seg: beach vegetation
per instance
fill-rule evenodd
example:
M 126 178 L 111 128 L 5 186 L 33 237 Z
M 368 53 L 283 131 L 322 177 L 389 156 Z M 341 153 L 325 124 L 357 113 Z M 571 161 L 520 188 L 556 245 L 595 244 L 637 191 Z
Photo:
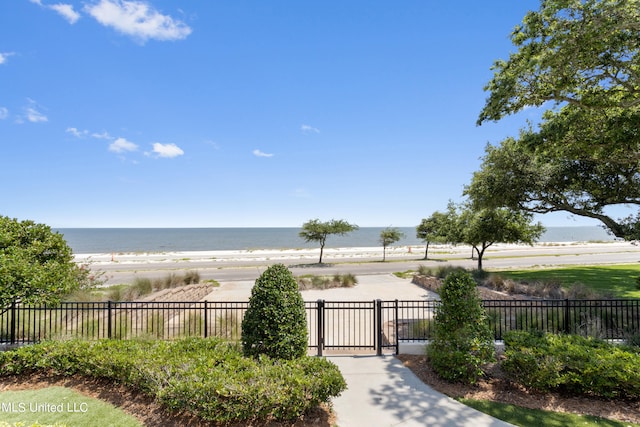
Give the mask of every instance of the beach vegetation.
M 380 232 L 379 241 L 383 248 L 383 257 L 382 261 L 384 262 L 386 259 L 386 251 L 388 246 L 392 245 L 401 240 L 406 235 L 397 228 L 388 227 Z
M 435 211 L 430 217 L 422 219 L 420 224 L 416 228 L 416 237 L 425 242 L 425 249 L 424 260 L 428 260 L 428 255 L 430 243 L 449 243 L 447 231 L 447 215 L 446 213 Z
M 300 290 L 317 289 L 326 289 L 346 287 L 354 287 L 358 282 L 357 277 L 349 272 L 345 274 L 337 274 L 330 276 L 323 276 L 309 275 L 297 276 L 296 279 Z
M 295 420 L 310 410 L 338 395 L 347 387 L 339 369 L 327 359 L 307 356 L 289 360 L 275 359 L 265 356 L 257 358 L 243 356 L 240 348 L 235 344 L 213 338 L 183 338 L 171 341 L 151 340 L 107 340 L 93 341 L 71 340 L 42 343 L 0 353 L 0 376 L 40 374 L 81 377 L 108 381 L 137 390 L 153 398 L 170 412 L 193 415 L 202 421 L 213 422 L 217 425 L 240 424 Z
M 258 357 L 262 355 L 278 359 L 295 359 L 306 355 L 308 336 L 305 306 L 296 281 L 293 275 L 287 267 L 282 264 L 275 264 L 266 269 L 256 281 L 252 289 L 248 307 L 242 322 L 242 346 L 245 356 Z
M 538 125 L 528 124 L 518 136 L 505 139 L 497 146 L 488 146 L 480 168 L 465 191 L 477 205 L 484 207 L 506 207 L 541 214 L 561 211 L 598 220 L 616 237 L 628 240 L 640 239 L 640 136 L 637 131 L 640 114 L 640 76 L 637 71 L 640 55 L 638 0 L 618 1 L 587 0 L 583 1 L 550 0 L 542 2 L 539 11 L 529 11 L 511 34 L 511 41 L 516 48 L 506 60 L 496 60 L 493 66 L 494 76 L 484 88 L 489 94 L 477 124 L 498 120 L 532 107 L 546 108 Z M 627 206 L 633 214 L 620 218 L 613 217 L 610 207 Z
M 93 286 L 91 271 L 85 266 L 79 265 L 74 262 L 72 250 L 64 239 L 62 234 L 55 232 L 47 225 L 28 220 L 21 221 L 0 215 L 0 309 L 16 302 L 29 303 L 43 303 L 54 304 L 60 301 L 62 297 L 76 290 Z
M 337 220 L 333 219 L 329 221 L 323 222 L 318 219 L 314 219 L 306 222 L 302 225 L 302 229 L 299 233 L 299 236 L 307 242 L 316 242 L 320 244 L 320 252 L 318 264 L 322 264 L 323 253 L 327 238 L 331 235 L 345 235 L 358 229 L 359 228 L 356 224 L 351 224 L 344 220 Z
M 436 308 L 432 334 L 433 339 L 427 347 L 427 360 L 437 374 L 444 379 L 452 382 L 475 383 L 484 373 L 484 366 L 493 361 L 495 351 L 492 331 L 489 326 L 487 315 L 479 297 L 475 281 L 468 272 L 452 272 L 447 277 L 439 290 L 441 302 Z

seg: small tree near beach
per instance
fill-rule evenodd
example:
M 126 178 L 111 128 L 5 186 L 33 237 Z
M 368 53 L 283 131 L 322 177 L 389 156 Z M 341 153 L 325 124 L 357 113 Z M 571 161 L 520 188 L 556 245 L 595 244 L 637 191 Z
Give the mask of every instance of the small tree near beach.
M 293 274 L 282 264 L 275 264 L 267 269 L 256 281 L 251 293 L 249 305 L 242 322 L 242 345 L 245 356 L 256 357 L 263 354 L 273 358 L 290 360 L 304 356 L 306 352 L 308 339 L 305 306 Z
M 439 376 L 449 381 L 459 381 L 467 383 L 475 383 L 484 372 L 483 366 L 494 360 L 495 351 L 492 332 L 488 324 L 486 313 L 478 295 L 475 282 L 469 273 L 462 271 L 456 271 L 448 275 L 439 291 L 441 302 L 436 309 L 434 327 L 434 338 L 427 348 L 427 357 L 430 364 Z
M 303 224 L 302 231 L 299 232 L 299 236 L 307 242 L 313 241 L 320 243 L 320 250 L 319 263 L 322 264 L 323 252 L 328 235 L 344 235 L 358 229 L 358 225 L 351 224 L 344 220 L 332 220 L 325 222 L 323 222 L 318 219 L 313 219 Z
M 382 261 L 384 262 L 386 259 L 386 251 L 387 247 L 400 240 L 405 237 L 405 234 L 396 228 L 390 228 L 388 227 L 381 231 L 379 241 L 383 247 L 383 257 Z

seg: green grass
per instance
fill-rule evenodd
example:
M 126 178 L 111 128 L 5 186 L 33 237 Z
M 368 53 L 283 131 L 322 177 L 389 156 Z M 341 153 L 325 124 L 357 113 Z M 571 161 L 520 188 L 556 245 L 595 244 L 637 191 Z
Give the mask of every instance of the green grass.
M 574 284 L 579 283 L 600 292 L 610 293 L 619 298 L 640 298 L 640 290 L 636 289 L 636 279 L 640 274 L 640 265 L 633 265 L 626 264 L 622 265 L 588 266 L 577 266 L 547 269 L 515 270 L 495 271 L 505 278 L 527 281 L 558 281 L 563 287 L 567 288 Z
M 572 414 L 530 409 L 508 404 L 498 403 L 490 401 L 466 399 L 458 399 L 464 404 L 499 419 L 517 426 L 526 427 L 537 427 L 541 426 L 550 427 L 589 427 L 593 426 L 602 427 L 637 427 L 640 425 L 630 423 L 606 419 L 592 416 Z
M 66 388 L 58 386 L 35 390 L 7 391 L 0 393 L 0 418 L 5 422 L 12 424 L 22 422 L 26 426 L 30 426 L 36 423 L 45 425 L 56 424 L 70 426 L 91 426 L 138 427 L 143 426 L 138 420 L 110 404 L 81 394 Z

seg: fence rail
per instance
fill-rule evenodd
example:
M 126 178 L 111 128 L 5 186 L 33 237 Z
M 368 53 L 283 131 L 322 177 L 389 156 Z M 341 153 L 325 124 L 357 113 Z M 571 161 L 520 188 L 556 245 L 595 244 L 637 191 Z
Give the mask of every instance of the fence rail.
M 242 320 L 249 302 L 109 302 L 66 302 L 54 306 L 15 304 L 0 314 L 0 344 L 17 344 L 38 342 L 47 339 L 78 338 L 92 340 L 105 338 L 118 339 L 145 337 L 168 339 L 191 336 L 208 337 L 215 336 L 230 340 L 240 340 Z M 307 345 L 321 355 L 325 349 L 376 351 L 379 355 L 385 350 L 398 351 L 400 343 L 427 340 L 432 337 L 434 319 L 438 301 L 429 300 L 411 301 L 329 301 L 319 300 L 305 303 L 309 341 Z M 640 334 L 640 300 L 519 300 L 515 301 L 485 300 L 483 304 L 496 340 L 501 340 L 505 332 L 512 330 L 535 330 L 544 332 L 577 334 L 607 339 L 621 339 Z

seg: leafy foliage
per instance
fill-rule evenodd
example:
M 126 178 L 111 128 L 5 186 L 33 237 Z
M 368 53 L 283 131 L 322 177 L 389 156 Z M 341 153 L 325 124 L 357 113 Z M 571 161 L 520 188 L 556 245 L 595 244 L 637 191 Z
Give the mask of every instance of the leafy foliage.
M 426 243 L 424 259 L 428 259 L 429 243 L 448 243 L 447 223 L 447 215 L 448 214 L 436 211 L 430 217 L 422 219 L 420 224 L 416 228 L 416 237 Z
M 60 375 L 83 375 L 88 377 L 108 379 L 145 392 L 173 411 L 191 413 L 206 421 L 222 423 L 245 422 L 256 420 L 288 420 L 297 418 L 306 411 L 340 394 L 347 386 L 337 367 L 324 358 L 305 357 L 287 361 L 272 359 L 264 356 L 257 359 L 244 357 L 233 345 L 214 339 L 186 339 L 173 341 L 118 341 L 114 340 L 49 342 L 0 353 L 0 375 L 10 375 L 31 372 L 44 372 Z
M 527 387 L 542 391 L 558 390 L 577 394 L 598 396 L 608 398 L 640 398 L 640 353 L 630 347 L 618 346 L 595 339 L 572 335 L 534 334 L 522 331 L 511 331 L 505 334 L 505 359 L 502 363 L 502 367 L 514 380 Z
M 488 324 L 486 314 L 477 293 L 476 284 L 471 275 L 465 272 L 453 272 L 448 275 L 439 291 L 441 299 L 441 304 L 437 306 L 433 333 L 434 339 L 427 347 L 427 359 L 436 372 L 443 378 L 450 381 L 459 381 L 467 383 L 475 383 L 483 373 L 482 367 L 493 360 L 494 356 L 493 334 Z
M 445 221 L 442 226 L 446 228 L 446 239 L 452 243 L 462 243 L 470 245 L 477 256 L 478 265 L 477 270 L 482 270 L 482 262 L 485 251 L 495 243 L 521 243 L 532 244 L 544 232 L 544 227 L 539 223 L 531 224 L 532 218 L 531 214 L 502 208 L 487 208 L 481 209 L 471 204 L 457 206 L 450 202 Z
M 21 221 L 0 216 L 0 307 L 5 307 L 16 301 L 27 303 L 57 303 L 62 296 L 69 293 L 85 284 L 90 283 L 90 276 L 87 269 L 82 269 L 74 263 L 72 251 L 61 234 L 53 232 L 49 226 L 31 221 Z
M 511 41 L 518 49 L 506 60 L 498 60 L 494 64 L 495 75 L 484 89 L 491 92 L 477 122 L 496 120 L 530 106 L 539 106 L 548 101 L 578 106 L 585 109 L 629 108 L 638 104 L 640 93 L 640 75 L 638 71 L 640 59 L 640 39 L 638 33 L 640 26 L 640 2 L 636 0 L 548 0 L 541 2 L 540 10 L 528 12 L 511 34 Z
M 640 115 L 640 0 L 549 0 L 541 3 L 540 10 L 527 13 L 522 23 L 514 29 L 511 38 L 517 49 L 507 60 L 495 61 L 494 76 L 485 89 L 491 93 L 478 120 L 478 124 L 490 120 L 497 120 L 532 106 L 541 106 L 551 100 L 555 105 L 544 113 L 539 129 L 524 129 L 518 138 L 508 138 L 498 147 L 488 147 L 483 163 L 466 192 L 481 207 L 507 207 L 537 213 L 564 211 L 598 220 L 617 237 L 629 240 L 640 239 L 640 212 L 624 218 L 612 218 L 605 208 L 618 205 L 628 205 L 633 209 L 640 204 L 640 138 L 637 131 Z
M 331 220 L 326 222 L 322 222 L 318 219 L 313 219 L 303 224 L 302 229 L 299 233 L 299 236 L 307 242 L 313 241 L 320 243 L 320 250 L 319 263 L 322 263 L 323 253 L 327 237 L 330 235 L 344 235 L 358 229 L 358 225 L 351 224 L 344 220 Z
M 400 240 L 405 237 L 405 234 L 398 229 L 388 227 L 381 231 L 380 235 L 379 240 L 383 247 L 383 262 L 386 258 L 386 251 L 387 247 Z
M 280 359 L 292 359 L 301 357 L 306 354 L 307 344 L 307 334 L 306 315 L 304 303 L 299 291 L 297 282 L 291 272 L 283 264 L 275 264 L 267 269 L 256 281 L 251 293 L 248 308 L 242 323 L 242 345 L 245 356 L 256 356 L 263 355 Z

